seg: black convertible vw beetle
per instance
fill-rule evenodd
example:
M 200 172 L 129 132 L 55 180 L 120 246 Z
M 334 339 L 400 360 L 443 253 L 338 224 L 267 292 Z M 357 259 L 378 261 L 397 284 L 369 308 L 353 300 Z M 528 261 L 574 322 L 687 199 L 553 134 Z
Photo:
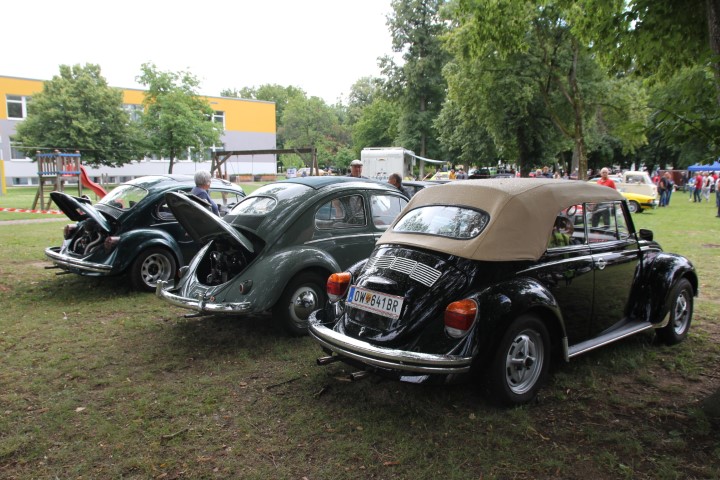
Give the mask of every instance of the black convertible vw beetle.
M 565 360 L 631 335 L 651 329 L 667 344 L 682 342 L 689 330 L 699 280 L 690 261 L 679 255 L 664 252 L 646 229 L 636 232 L 624 198 L 615 189 L 583 182 L 542 179 L 491 179 L 462 181 L 425 189 L 417 193 L 380 240 L 369 258 L 340 273 L 332 274 L 327 281 L 328 304 L 310 315 L 309 333 L 329 355 L 317 360 L 322 365 L 339 359 L 364 371 L 371 371 L 409 382 L 450 381 L 477 371 L 491 399 L 510 406 L 532 400 L 546 378 L 552 353 Z

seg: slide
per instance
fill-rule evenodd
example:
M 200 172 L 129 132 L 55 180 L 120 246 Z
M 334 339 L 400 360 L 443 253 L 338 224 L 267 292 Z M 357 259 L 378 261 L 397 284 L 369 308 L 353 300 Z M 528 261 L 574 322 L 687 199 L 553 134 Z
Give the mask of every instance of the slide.
M 83 186 L 85 186 L 89 188 L 100 198 L 104 197 L 107 193 L 100 185 L 90 180 L 87 174 L 85 167 L 81 165 L 80 168 L 80 180 Z

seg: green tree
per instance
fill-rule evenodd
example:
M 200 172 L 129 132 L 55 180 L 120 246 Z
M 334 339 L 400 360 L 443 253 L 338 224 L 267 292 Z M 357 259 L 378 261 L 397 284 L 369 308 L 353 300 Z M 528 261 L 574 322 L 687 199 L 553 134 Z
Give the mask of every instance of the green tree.
M 347 145 L 347 133 L 344 127 L 340 123 L 336 110 L 328 105 L 318 97 L 295 97 L 290 99 L 284 111 L 282 122 L 283 134 L 286 141 L 285 148 L 314 146 L 317 150 L 318 165 L 332 165 L 338 151 Z M 282 161 L 285 166 L 297 166 L 299 162 L 295 156 L 285 156 Z
M 441 37 L 447 29 L 439 14 L 439 9 L 445 2 L 441 0 L 392 0 L 393 14 L 387 19 L 392 37 L 392 47 L 394 52 L 402 52 L 403 64 L 398 66 L 389 56 L 381 60 L 382 73 L 387 77 L 385 87 L 389 95 L 400 107 L 397 144 L 413 150 L 421 156 L 437 158 L 443 156 L 433 123 L 440 111 L 445 97 L 446 83 L 442 75 L 442 68 L 450 58 L 442 46 Z
M 520 163 L 527 167 L 529 155 L 547 155 L 548 142 L 537 142 L 544 137 L 534 119 L 549 120 L 563 137 L 572 142 L 574 166 L 578 169 L 579 178 L 585 178 L 588 164 L 588 150 L 609 132 L 625 140 L 627 149 L 633 149 L 644 142 L 643 95 L 631 83 L 610 80 L 595 61 L 588 48 L 573 35 L 569 21 L 570 16 L 561 3 L 545 2 L 542 6 L 532 1 L 517 1 L 477 2 L 469 0 L 456 0 L 447 11 L 457 26 L 449 37 L 449 44 L 459 65 L 478 63 L 479 78 L 494 77 L 493 90 L 487 91 L 488 82 L 474 82 L 490 96 L 485 104 L 500 101 L 506 108 L 487 108 L 491 126 L 497 115 L 492 112 L 502 112 L 504 128 L 491 128 L 494 138 L 500 139 L 503 130 L 517 137 Z M 529 145 L 539 146 L 544 152 L 522 151 Z M 500 95 L 510 95 L 510 103 L 498 99 Z M 516 82 L 509 90 L 498 87 Z M 636 94 L 635 100 L 628 92 Z
M 84 162 L 94 165 L 121 165 L 142 156 L 139 144 L 139 130 L 123 106 L 122 90 L 109 87 L 98 65 L 73 66 L 61 65 L 59 74 L 43 84 L 43 90 L 34 96 L 28 106 L 28 117 L 18 125 L 13 140 L 21 144 L 25 154 L 32 157 L 36 150 L 43 149 L 71 152 L 79 151 Z
M 355 154 L 355 158 L 359 158 L 361 149 L 367 147 L 393 146 L 398 133 L 397 130 L 399 114 L 399 110 L 395 104 L 385 98 L 377 97 L 362 109 L 356 122 L 352 127 L 353 150 Z
M 142 124 L 148 138 L 150 152 L 170 159 L 168 173 L 172 173 L 175 159 L 182 153 L 192 149 L 200 152 L 220 143 L 222 128 L 218 123 L 212 121 L 213 110 L 207 100 L 196 93 L 199 83 L 196 77 L 188 72 L 166 72 L 158 71 L 155 65 L 147 63 L 142 65 L 142 72 L 137 81 L 148 88 L 144 97 L 145 112 L 142 118 Z

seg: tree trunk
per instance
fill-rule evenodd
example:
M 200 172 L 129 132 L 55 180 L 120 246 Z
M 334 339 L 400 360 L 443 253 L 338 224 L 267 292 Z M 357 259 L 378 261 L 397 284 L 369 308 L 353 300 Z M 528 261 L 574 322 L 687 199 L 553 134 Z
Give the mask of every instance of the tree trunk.
M 709 44 L 710 48 L 713 53 L 715 58 L 720 58 L 720 0 L 706 0 L 706 6 L 708 22 Z M 714 72 L 716 83 L 717 104 L 720 105 L 720 64 L 716 60 L 713 64 Z
M 578 163 L 578 180 L 587 180 L 587 160 L 586 145 L 584 139 L 584 122 L 583 118 L 584 112 L 584 104 L 577 80 L 577 65 L 579 54 L 579 46 L 577 40 L 573 39 L 572 44 L 573 58 L 571 70 L 568 75 L 568 81 L 572 94 L 572 104 L 574 115 L 574 148 Z

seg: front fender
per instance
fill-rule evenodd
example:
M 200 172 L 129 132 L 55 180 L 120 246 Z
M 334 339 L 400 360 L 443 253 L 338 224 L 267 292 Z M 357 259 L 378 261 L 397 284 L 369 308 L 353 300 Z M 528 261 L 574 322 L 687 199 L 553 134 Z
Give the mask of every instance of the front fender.
M 676 282 L 682 278 L 686 278 L 692 286 L 694 291 L 694 296 L 698 296 L 698 277 L 693 265 L 688 259 L 680 255 L 664 252 L 657 255 L 647 273 L 645 280 L 650 287 L 649 290 L 649 321 L 654 324 L 662 322 L 668 312 L 668 305 L 667 298 Z
M 115 249 L 115 255 L 119 272 L 129 268 L 140 253 L 148 248 L 157 247 L 161 247 L 170 250 L 176 258 L 178 266 L 184 265 L 184 259 L 178 242 L 170 235 L 162 230 L 152 229 L 135 229 L 122 235 L 118 244 Z

